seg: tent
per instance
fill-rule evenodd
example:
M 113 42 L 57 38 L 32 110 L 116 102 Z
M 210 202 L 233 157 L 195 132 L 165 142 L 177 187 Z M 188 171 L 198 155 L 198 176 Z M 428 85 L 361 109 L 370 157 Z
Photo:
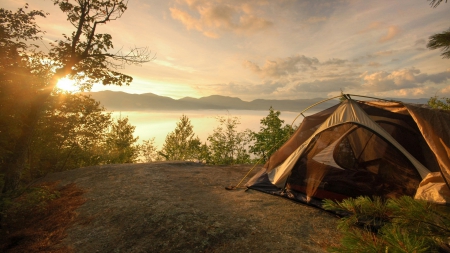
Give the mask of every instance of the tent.
M 312 115 L 305 117 L 301 124 L 291 137 L 271 156 L 262 169 L 247 182 L 246 187 L 296 200 L 321 207 L 321 199 L 342 200 L 346 198 L 364 195 L 369 196 L 380 196 L 384 198 L 393 198 L 406 195 L 438 203 L 450 203 L 450 126 L 450 111 L 432 109 L 425 105 L 421 105 L 390 101 L 355 101 L 348 95 L 344 95 L 345 100 L 334 106 Z

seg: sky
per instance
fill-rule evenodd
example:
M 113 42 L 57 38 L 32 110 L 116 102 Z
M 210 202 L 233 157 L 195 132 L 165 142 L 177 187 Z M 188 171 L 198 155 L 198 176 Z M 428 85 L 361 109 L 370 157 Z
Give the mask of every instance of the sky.
M 425 47 L 429 36 L 450 29 L 450 3 L 443 2 L 436 8 L 432 8 L 427 0 L 309 0 L 154 0 L 129 0 L 128 9 L 121 18 L 101 27 L 101 33 L 111 33 L 116 50 L 121 48 L 124 52 L 134 47 L 147 47 L 155 57 L 153 61 L 137 66 L 127 66 L 122 72 L 131 75 L 134 79 L 130 86 L 123 87 L 95 85 L 92 91 L 111 90 L 133 93 L 152 93 L 177 99 L 184 97 L 200 97 L 215 95 L 238 97 L 247 101 L 258 99 L 297 99 L 335 96 L 342 93 L 374 96 L 384 98 L 428 98 L 435 95 L 450 97 L 450 59 L 442 59 L 440 50 L 430 50 Z M 62 38 L 63 33 L 70 34 L 73 29 L 61 11 L 48 0 L 28 0 L 31 9 L 41 9 L 50 14 L 45 18 L 40 18 L 36 21 L 45 32 L 43 44 Z M 24 6 L 25 0 L 2 0 L 0 7 L 13 10 Z

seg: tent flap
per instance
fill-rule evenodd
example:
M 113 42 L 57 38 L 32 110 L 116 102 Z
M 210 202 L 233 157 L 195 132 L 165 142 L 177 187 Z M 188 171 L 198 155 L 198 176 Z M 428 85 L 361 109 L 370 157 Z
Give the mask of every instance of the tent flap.
M 430 202 L 439 204 L 443 204 L 450 203 L 450 190 L 443 178 L 440 172 L 433 172 L 428 174 L 426 178 L 421 182 L 414 198 L 417 199 L 424 200 Z

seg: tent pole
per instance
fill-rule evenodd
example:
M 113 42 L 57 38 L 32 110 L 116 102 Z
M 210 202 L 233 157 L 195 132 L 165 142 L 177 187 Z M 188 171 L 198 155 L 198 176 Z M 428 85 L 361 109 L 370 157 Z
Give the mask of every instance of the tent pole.
M 368 98 L 393 102 L 398 102 L 402 103 L 400 101 L 388 100 L 374 97 L 366 96 L 351 94 L 344 94 L 342 93 L 341 95 L 335 96 L 318 102 L 308 107 L 300 112 L 292 122 L 291 124 L 291 128 L 292 128 L 295 122 L 301 114 L 305 119 L 305 115 L 303 113 L 315 106 L 328 101 L 336 98 L 343 97 L 346 99 L 353 99 L 349 96 L 352 96 Z M 240 181 L 236 186 L 233 186 L 225 187 L 226 190 L 233 190 L 239 187 L 244 180 L 257 165 L 262 161 L 264 157 L 261 157 L 247 173 Z M 273 149 L 276 145 L 270 149 L 269 152 Z M 285 138 L 283 138 L 283 139 L 278 142 L 282 142 Z
M 305 116 L 303 114 L 303 113 L 315 106 L 328 101 L 336 98 L 341 97 L 341 95 L 337 95 L 339 96 L 332 97 L 318 102 L 308 107 L 299 113 L 296 117 L 291 124 L 291 128 L 292 127 L 294 123 L 298 118 L 301 114 L 304 118 Z

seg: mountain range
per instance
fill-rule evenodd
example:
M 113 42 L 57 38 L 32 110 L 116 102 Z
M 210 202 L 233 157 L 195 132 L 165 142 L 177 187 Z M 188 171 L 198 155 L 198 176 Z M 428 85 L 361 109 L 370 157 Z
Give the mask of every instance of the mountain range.
M 156 111 L 167 110 L 171 111 L 200 110 L 267 110 L 272 106 L 275 110 L 299 112 L 311 105 L 324 100 L 324 98 L 301 99 L 291 100 L 276 100 L 258 99 L 251 101 L 244 101 L 239 98 L 218 95 L 214 95 L 198 98 L 186 97 L 179 99 L 173 99 L 169 97 L 161 96 L 152 93 L 138 94 L 132 94 L 123 92 L 109 91 L 101 91 L 97 92 L 85 92 L 84 94 L 89 95 L 93 98 L 98 101 L 109 111 Z M 315 109 L 321 110 L 337 104 L 340 100 L 334 99 L 317 105 Z M 410 103 L 426 103 L 429 99 L 422 98 L 420 99 L 392 99 Z

